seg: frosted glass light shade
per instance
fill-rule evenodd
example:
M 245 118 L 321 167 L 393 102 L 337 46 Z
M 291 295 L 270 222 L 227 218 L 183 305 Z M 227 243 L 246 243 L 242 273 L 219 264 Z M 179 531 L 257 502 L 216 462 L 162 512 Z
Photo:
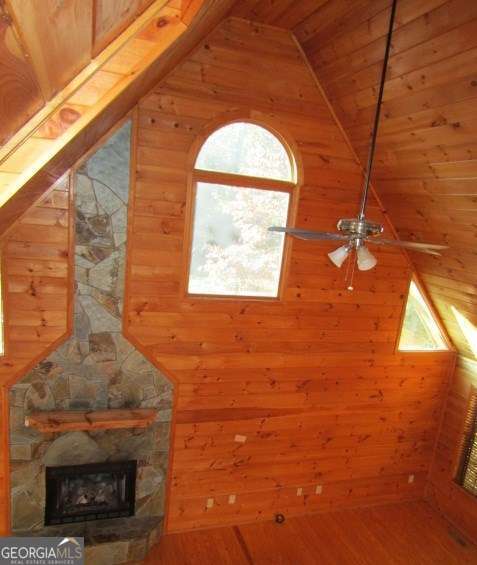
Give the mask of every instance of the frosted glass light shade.
M 349 254 L 349 248 L 345 245 L 327 254 L 329 258 L 336 267 L 340 268 L 348 256 Z
M 364 246 L 360 246 L 357 251 L 357 259 L 358 269 L 362 271 L 366 271 L 371 269 L 375 267 L 377 263 L 376 257 Z

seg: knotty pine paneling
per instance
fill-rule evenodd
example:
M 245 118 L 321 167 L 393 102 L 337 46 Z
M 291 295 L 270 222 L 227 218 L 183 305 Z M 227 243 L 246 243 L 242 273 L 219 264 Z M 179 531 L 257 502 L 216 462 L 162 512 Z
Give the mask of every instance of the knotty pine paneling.
M 96 55 L 103 49 L 113 40 L 153 2 L 153 0 L 93 0 L 93 11 L 94 15 L 93 26 L 93 54 Z
M 443 512 L 470 535 L 477 540 L 475 500 L 455 485 L 454 479 L 460 425 L 465 416 L 467 391 L 476 369 L 469 360 L 476 360 L 476 344 L 468 340 L 455 314 L 456 310 L 473 326 L 477 328 L 477 261 L 474 249 L 477 235 L 476 215 L 477 141 L 476 124 L 477 78 L 475 72 L 477 61 L 477 4 L 459 0 L 425 0 L 417 2 L 401 0 L 398 5 L 377 147 L 375 187 L 401 238 L 447 244 L 450 248 L 439 258 L 417 253 L 411 254 L 413 262 L 462 358 L 447 400 L 446 416 L 439 437 L 431 478 L 430 496 Z M 328 20 L 322 29 L 306 37 L 297 35 L 353 146 L 364 164 L 366 155 L 389 14 L 390 0 L 384 0 L 350 8 L 345 18 L 339 21 Z
M 477 4 L 461 0 L 399 0 L 378 138 L 374 186 L 401 238 L 447 244 L 451 248 L 438 258 L 412 252 L 412 260 L 456 346 L 463 355 L 475 360 L 475 355 L 457 321 L 452 307 L 456 308 L 472 325 L 477 326 L 477 259 L 473 250 L 477 234 L 475 201 L 477 170 L 477 76 Z M 324 6 L 320 28 L 312 31 L 309 25 L 295 31 L 354 148 L 364 164 L 366 157 L 389 16 L 390 0 L 356 2 L 344 9 L 345 2 L 331 0 L 325 4 L 341 5 L 345 13 L 338 19 L 325 18 Z
M 42 92 L 46 100 L 50 99 L 79 73 L 91 61 L 92 43 L 93 0 L 64 0 L 60 2 L 53 0 L 44 0 L 40 3 L 33 0 L 7 0 L 7 4 L 21 35 Z
M 477 386 L 477 363 L 461 357 L 458 362 L 444 410 L 444 416 L 439 433 L 435 457 L 432 464 L 427 492 L 430 501 L 460 529 L 464 532 L 473 540 L 477 540 L 477 505 L 475 497 L 464 490 L 454 481 L 459 466 L 461 454 L 460 448 L 466 415 L 472 387 Z
M 105 64 L 104 57 L 97 58 L 99 54 L 153 4 L 153 0 L 22 0 L 3 0 L 0 6 L 0 145 L 8 141 L 32 118 L 22 136 L 30 137 L 38 127 L 43 138 L 45 122 L 48 129 L 47 140 L 59 136 L 91 106 L 103 96 L 107 87 L 118 82 L 122 76 L 138 70 L 138 60 L 150 55 L 148 48 L 158 32 L 156 24 L 149 28 L 145 25 L 143 36 L 129 44 L 127 51 L 109 53 L 110 60 Z M 156 0 L 155 7 L 157 14 L 163 5 L 167 9 L 162 15 L 167 17 L 172 12 L 180 13 L 181 4 L 174 0 Z M 98 71 L 95 88 L 79 88 L 86 76 L 93 70 L 105 66 L 110 70 Z M 67 108 L 59 108 L 59 101 L 72 97 L 75 101 L 71 100 Z M 51 107 L 42 108 L 53 98 L 59 112 L 54 112 Z M 8 175 L 4 175 L 0 175 L 0 188 L 8 182 Z M 214 0 L 207 9 L 214 12 Z M 42 116 L 35 115 L 43 108 Z M 30 146 L 26 154 L 34 152 Z M 22 162 L 24 169 L 26 161 L 23 157 Z M 225 2 L 225 12 L 229 8 Z M 16 144 L 23 140 L 17 138 Z
M 0 136 L 0 146 L 36 112 L 44 105 L 44 100 L 37 82 L 32 68 L 26 56 L 22 45 L 11 20 L 6 13 L 3 4 L 0 7 Z
M 276 512 L 293 514 L 422 497 L 447 377 L 450 354 L 394 354 L 410 272 L 407 261 L 397 250 L 376 250 L 379 262 L 375 271 L 358 274 L 353 294 L 345 290 L 344 273 L 332 267 L 325 254 L 334 247 L 293 240 L 282 300 L 210 299 L 183 296 L 183 269 L 188 250 L 185 238 L 189 153 L 196 139 L 210 123 L 240 117 L 271 122 L 297 147 L 297 160 L 303 164 L 303 183 L 299 196 L 296 226 L 333 230 L 337 219 L 355 213 L 359 198 L 361 173 L 288 31 L 231 19 L 222 23 L 197 49 L 139 103 L 136 136 L 134 194 L 130 209 L 125 332 L 176 381 L 175 418 L 167 527 L 171 531 L 268 519 Z M 371 204 L 372 219 L 384 220 L 374 200 Z
M 0 394 L 4 400 L 0 405 L 2 445 L 0 452 L 0 535 L 6 535 L 10 526 L 9 517 L 8 422 L 8 407 L 7 394 L 8 386 L 12 384 L 40 359 L 46 356 L 69 331 L 69 316 L 71 288 L 70 281 L 70 252 L 72 241 L 71 230 L 69 178 L 66 174 L 38 204 L 34 205 L 2 240 L 2 271 L 4 328 L 5 336 L 5 355 L 0 358 Z

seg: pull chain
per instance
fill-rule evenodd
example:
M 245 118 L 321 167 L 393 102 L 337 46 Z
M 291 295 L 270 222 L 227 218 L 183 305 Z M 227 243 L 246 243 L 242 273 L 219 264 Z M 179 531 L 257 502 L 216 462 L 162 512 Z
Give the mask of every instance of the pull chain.
M 347 284 L 347 291 L 353 291 L 354 289 L 353 284 L 355 271 L 356 261 L 356 251 L 353 246 L 348 259 L 345 277 L 345 284 Z

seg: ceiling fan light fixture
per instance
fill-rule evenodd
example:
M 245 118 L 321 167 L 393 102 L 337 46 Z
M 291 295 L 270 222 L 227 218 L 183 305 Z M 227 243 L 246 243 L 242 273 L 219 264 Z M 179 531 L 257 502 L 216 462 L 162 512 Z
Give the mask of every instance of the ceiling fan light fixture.
M 350 252 L 348 245 L 344 245 L 329 253 L 328 252 L 328 256 L 331 261 L 336 267 L 340 268 L 348 256 Z
M 376 257 L 372 254 L 366 246 L 362 245 L 357 249 L 357 260 L 358 270 L 365 271 L 373 269 L 376 265 L 377 261 Z

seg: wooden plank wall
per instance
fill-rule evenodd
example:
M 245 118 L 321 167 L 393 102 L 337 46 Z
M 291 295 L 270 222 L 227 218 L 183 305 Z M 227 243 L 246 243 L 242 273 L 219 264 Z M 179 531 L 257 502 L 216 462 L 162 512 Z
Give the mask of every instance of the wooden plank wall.
M 2 401 L 0 408 L 0 429 L 1 437 L 0 464 L 0 535 L 6 535 L 10 526 L 9 520 L 8 419 L 7 391 L 9 386 L 51 351 L 69 332 L 69 310 L 71 303 L 70 267 L 71 234 L 69 181 L 67 176 L 61 179 L 38 204 L 33 206 L 6 236 L 2 242 L 2 266 L 4 330 L 6 339 L 4 356 L 0 358 L 0 394 Z
M 446 385 L 450 354 L 395 354 L 395 348 L 410 272 L 406 259 L 395 250 L 377 251 L 379 262 L 375 271 L 358 274 L 353 294 L 344 289 L 344 273 L 331 265 L 325 255 L 333 246 L 293 241 L 283 301 L 192 299 L 181 294 L 183 266 L 187 256 L 185 210 L 187 205 L 188 161 L 192 143 L 210 122 L 241 116 L 272 123 L 295 143 L 305 179 L 299 195 L 297 226 L 333 230 L 337 218 L 355 213 L 361 182 L 360 171 L 288 32 L 231 18 L 223 23 L 180 65 L 139 103 L 135 153 L 136 163 L 135 185 L 130 214 L 126 299 L 126 333 L 134 343 L 155 360 L 176 382 L 172 474 L 169 486 L 168 530 L 173 531 L 271 518 L 276 511 L 291 514 L 422 497 L 432 453 L 436 426 Z M 373 201 L 370 215 L 377 220 L 384 219 Z
M 435 456 L 431 469 L 429 486 L 427 492 L 429 499 L 452 522 L 472 539 L 477 541 L 477 506 L 475 497 L 464 490 L 454 481 L 460 464 L 462 435 L 472 387 L 477 387 L 477 363 L 460 357 L 446 403 L 444 418 L 441 425 Z
M 476 238 L 477 120 L 477 3 L 463 0 L 399 0 L 377 147 L 375 186 L 401 238 L 447 244 L 451 248 L 440 258 L 417 253 L 412 254 L 412 260 L 456 347 L 461 355 L 475 361 L 477 357 L 476 343 L 466 336 L 455 314 L 456 310 L 466 319 L 470 327 L 477 328 L 477 257 L 474 250 Z M 330 0 L 320 10 L 321 18 L 311 17 L 296 28 L 295 32 L 361 160 L 365 161 L 389 14 L 390 0 L 367 0 L 349 3 Z M 476 539 L 474 500 L 463 494 L 453 482 L 455 461 L 452 454 L 459 441 L 458 424 L 465 416 L 464 391 L 470 378 L 469 363 L 463 359 L 448 400 L 447 424 L 442 430 L 434 468 L 432 495 L 444 512 Z
M 455 307 L 477 327 L 477 259 L 472 250 L 477 234 L 475 219 L 476 208 L 477 148 L 476 112 L 477 88 L 477 3 L 463 0 L 400 0 L 398 7 L 378 141 L 375 180 L 376 188 L 401 238 L 446 244 L 451 247 L 442 258 L 413 253 L 412 260 L 459 351 L 471 359 L 475 356 L 457 322 L 451 306 Z M 364 1 L 344 9 L 344 4 L 333 0 L 332 4 L 343 11 L 314 30 L 309 21 L 295 32 L 360 158 L 365 162 L 389 15 L 390 0 Z

